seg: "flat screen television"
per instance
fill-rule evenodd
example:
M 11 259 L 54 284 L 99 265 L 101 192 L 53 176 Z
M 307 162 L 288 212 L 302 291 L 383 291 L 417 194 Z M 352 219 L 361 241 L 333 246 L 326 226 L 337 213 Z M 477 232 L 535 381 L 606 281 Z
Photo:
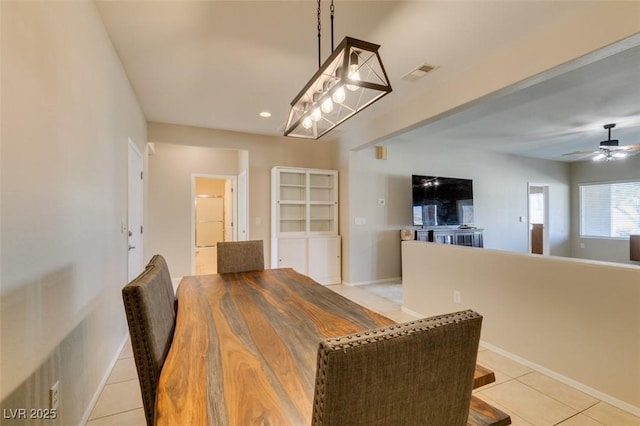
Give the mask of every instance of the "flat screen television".
M 473 225 L 473 188 L 471 179 L 452 178 L 448 177 L 419 175 L 412 175 L 413 226 L 440 226 Z

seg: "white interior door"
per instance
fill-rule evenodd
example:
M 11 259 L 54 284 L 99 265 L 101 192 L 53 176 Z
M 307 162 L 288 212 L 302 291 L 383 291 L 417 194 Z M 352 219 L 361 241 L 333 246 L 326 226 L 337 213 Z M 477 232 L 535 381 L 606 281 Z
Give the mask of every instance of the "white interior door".
M 228 178 L 225 182 L 225 193 L 224 197 L 225 201 L 224 206 L 224 241 L 233 241 L 237 240 L 237 236 L 234 231 L 235 230 L 234 215 L 234 199 L 233 195 L 234 191 L 234 181 Z
M 237 234 L 237 240 L 243 241 L 244 240 L 248 240 L 249 236 L 248 223 L 248 196 L 247 175 L 247 171 L 243 170 L 238 176 L 237 193 L 237 222 L 236 226 Z
M 143 255 L 142 251 L 143 237 L 143 161 L 142 156 L 131 140 L 129 140 L 128 149 L 128 218 L 127 222 L 128 244 L 128 280 L 130 281 L 142 272 L 143 268 Z

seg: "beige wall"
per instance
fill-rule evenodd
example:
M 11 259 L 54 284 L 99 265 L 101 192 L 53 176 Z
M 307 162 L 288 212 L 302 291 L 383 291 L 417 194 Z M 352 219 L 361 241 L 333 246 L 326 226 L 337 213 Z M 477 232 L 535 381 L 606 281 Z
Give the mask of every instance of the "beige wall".
M 262 136 L 242 133 L 157 123 L 149 123 L 149 141 L 157 143 L 155 148 L 171 146 L 171 158 L 167 157 L 161 164 L 154 165 L 156 155 L 150 157 L 149 208 L 147 212 L 150 227 L 145 246 L 145 253 L 150 254 L 158 252 L 166 254 L 172 276 L 177 277 L 190 274 L 190 229 L 187 225 L 190 218 L 189 206 L 190 188 L 183 177 L 192 173 L 204 173 L 196 157 L 186 157 L 188 152 L 204 152 L 208 149 L 214 148 L 211 152 L 230 149 L 246 152 L 239 161 L 248 164 L 249 186 L 248 212 L 249 232 L 248 239 L 261 239 L 265 241 L 266 264 L 270 264 L 270 169 L 275 166 L 288 166 L 333 169 L 335 154 L 334 144 L 330 142 L 301 140 L 291 138 Z M 206 168 L 208 174 L 224 174 L 221 168 L 210 162 Z M 163 211 L 161 206 L 170 206 L 170 212 Z M 178 168 L 182 177 L 177 178 Z
M 225 193 L 225 179 L 205 178 L 195 178 L 195 195 L 211 196 L 215 196 L 224 197 Z
M 76 425 L 80 423 L 127 333 L 120 291 L 127 279 L 127 243 L 126 230 L 127 208 L 127 163 L 128 137 L 141 149 L 146 141 L 146 122 L 93 2 L 17 2 L 1 1 L 0 5 L 2 49 L 1 138 L 2 146 L 1 169 L 1 325 L 2 329 L 0 398 L 2 408 L 48 408 L 48 389 L 56 380 L 60 381 L 61 402 L 58 420 L 46 422 L 52 425 Z
M 635 414 L 640 414 L 640 312 L 640 267 L 562 258 L 409 241 L 402 243 L 404 307 L 426 316 L 470 308 L 484 315 L 482 340 L 512 355 L 528 361 L 538 368 Z M 453 290 L 461 291 L 461 304 L 453 304 Z

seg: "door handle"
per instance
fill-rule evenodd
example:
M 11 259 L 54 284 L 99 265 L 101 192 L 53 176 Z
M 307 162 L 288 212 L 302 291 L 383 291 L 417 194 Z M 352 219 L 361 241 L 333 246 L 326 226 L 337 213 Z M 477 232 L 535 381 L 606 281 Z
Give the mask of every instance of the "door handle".
M 136 248 L 137 247 L 129 245 L 128 248 L 129 251 Z

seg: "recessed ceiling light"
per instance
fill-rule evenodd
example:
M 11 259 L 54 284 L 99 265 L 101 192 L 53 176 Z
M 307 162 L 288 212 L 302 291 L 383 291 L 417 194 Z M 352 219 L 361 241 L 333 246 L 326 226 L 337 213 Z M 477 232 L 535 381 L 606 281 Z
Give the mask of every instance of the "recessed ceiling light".
M 264 112 L 260 112 L 259 115 L 264 118 L 266 118 L 271 117 L 271 113 L 266 111 L 262 111 Z

